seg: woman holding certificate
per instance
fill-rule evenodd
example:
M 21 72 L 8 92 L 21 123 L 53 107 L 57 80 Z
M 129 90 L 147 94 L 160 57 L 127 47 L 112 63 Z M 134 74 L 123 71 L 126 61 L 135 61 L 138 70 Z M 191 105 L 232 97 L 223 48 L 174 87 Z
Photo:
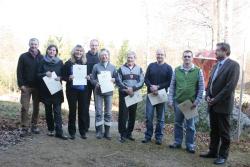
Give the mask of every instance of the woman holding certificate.
M 106 49 L 101 49 L 100 52 L 99 56 L 100 60 L 100 63 L 94 65 L 92 72 L 92 77 L 93 77 L 91 81 L 92 83 L 95 87 L 95 105 L 96 115 L 95 119 L 96 129 L 96 138 L 100 140 L 103 136 L 102 132 L 103 126 L 104 123 L 105 130 L 104 137 L 109 140 L 111 139 L 110 130 L 110 128 L 112 120 L 112 99 L 114 87 L 113 83 L 115 82 L 116 70 L 114 65 L 113 65 L 109 62 L 110 58 L 110 52 Z M 103 101 L 104 103 L 104 122 L 103 119 Z
M 55 137 L 67 140 L 67 135 L 66 137 L 63 133 L 62 126 L 61 107 L 61 103 L 62 103 L 64 99 L 63 97 L 63 93 L 61 85 L 61 81 L 63 62 L 57 57 L 58 53 L 58 49 L 56 45 L 49 45 L 46 51 L 46 55 L 39 65 L 38 70 L 38 76 L 41 81 L 39 83 L 40 101 L 44 103 L 45 107 L 46 119 L 48 130 L 48 135 L 50 136 L 54 136 L 54 129 L 55 131 Z
M 79 132 L 81 136 L 82 139 L 86 139 L 87 122 L 88 115 L 87 96 L 86 77 L 87 73 L 86 60 L 87 62 L 86 57 L 84 49 L 81 45 L 76 45 L 73 49 L 71 53 L 71 57 L 65 64 L 63 70 L 63 79 L 67 82 L 66 85 L 66 94 L 68 102 L 69 108 L 68 128 L 69 136 L 70 134 L 70 139 L 75 139 L 76 127 L 75 123 L 76 121 L 76 110 L 78 105 L 78 122 Z

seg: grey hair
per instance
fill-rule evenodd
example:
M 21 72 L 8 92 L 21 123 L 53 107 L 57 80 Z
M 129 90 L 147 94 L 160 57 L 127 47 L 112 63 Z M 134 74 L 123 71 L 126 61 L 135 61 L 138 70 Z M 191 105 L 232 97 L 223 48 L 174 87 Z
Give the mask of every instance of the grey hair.
M 133 51 L 128 51 L 127 56 L 128 57 L 130 55 L 134 55 L 134 58 L 136 58 L 136 53 Z
M 92 39 L 90 42 L 90 46 L 92 42 L 97 42 L 99 46 L 99 41 L 96 39 Z
M 36 41 L 39 45 L 39 40 L 36 38 L 32 38 L 29 40 L 29 44 L 30 46 L 31 42 Z
M 109 57 L 110 55 L 110 51 L 107 49 L 104 48 L 100 50 L 99 54 L 100 56 L 102 52 L 107 52 Z

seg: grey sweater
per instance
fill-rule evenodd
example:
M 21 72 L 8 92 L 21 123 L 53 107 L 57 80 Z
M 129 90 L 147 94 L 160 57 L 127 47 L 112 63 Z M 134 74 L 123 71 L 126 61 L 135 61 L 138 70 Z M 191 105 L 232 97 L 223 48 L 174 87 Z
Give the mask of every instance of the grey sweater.
M 110 71 L 111 73 L 112 78 L 116 78 L 116 69 L 114 65 L 112 65 L 109 61 L 108 63 L 106 67 L 106 69 L 104 65 L 104 64 L 100 62 L 100 63 L 94 65 L 92 72 L 92 75 L 91 82 L 96 88 L 95 87 L 95 92 L 100 95 L 106 96 L 113 95 L 113 91 L 105 93 L 101 93 L 100 87 L 98 88 L 97 89 L 96 85 L 98 82 L 98 80 L 97 75 L 101 73 L 101 71 Z
M 135 91 L 141 89 L 144 83 L 144 77 L 143 73 L 142 68 L 136 65 L 134 65 L 134 67 L 130 69 L 127 65 L 128 64 L 124 64 L 124 65 L 120 67 L 117 73 L 117 76 L 116 81 L 118 88 L 119 86 L 119 91 L 124 93 L 126 92 L 123 92 L 123 89 L 127 89 L 127 87 L 132 87 L 134 92 Z

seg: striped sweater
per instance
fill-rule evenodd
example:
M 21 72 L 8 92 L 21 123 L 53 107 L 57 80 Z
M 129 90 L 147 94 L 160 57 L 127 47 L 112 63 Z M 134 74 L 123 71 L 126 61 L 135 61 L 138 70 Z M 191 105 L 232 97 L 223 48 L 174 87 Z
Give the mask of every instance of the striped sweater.
M 134 92 L 135 91 L 141 89 L 144 83 L 144 75 L 141 67 L 135 65 L 131 68 L 128 67 L 127 64 L 125 64 L 119 68 L 118 71 L 116 81 L 117 86 L 119 87 L 119 91 L 122 92 L 123 92 L 123 89 L 127 89 L 127 87 L 132 87 Z

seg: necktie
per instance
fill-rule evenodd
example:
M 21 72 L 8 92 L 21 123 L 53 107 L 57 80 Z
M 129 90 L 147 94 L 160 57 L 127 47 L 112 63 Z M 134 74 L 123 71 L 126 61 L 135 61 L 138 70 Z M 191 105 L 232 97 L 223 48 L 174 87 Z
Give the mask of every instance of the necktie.
M 220 63 L 219 63 L 213 75 L 212 81 L 214 81 L 214 80 L 217 76 L 219 70 L 222 64 Z
M 210 86 L 210 91 L 212 95 L 213 80 L 214 81 L 217 76 L 219 70 L 222 64 L 220 62 L 217 66 L 217 67 L 214 73 L 212 78 L 212 82 Z

